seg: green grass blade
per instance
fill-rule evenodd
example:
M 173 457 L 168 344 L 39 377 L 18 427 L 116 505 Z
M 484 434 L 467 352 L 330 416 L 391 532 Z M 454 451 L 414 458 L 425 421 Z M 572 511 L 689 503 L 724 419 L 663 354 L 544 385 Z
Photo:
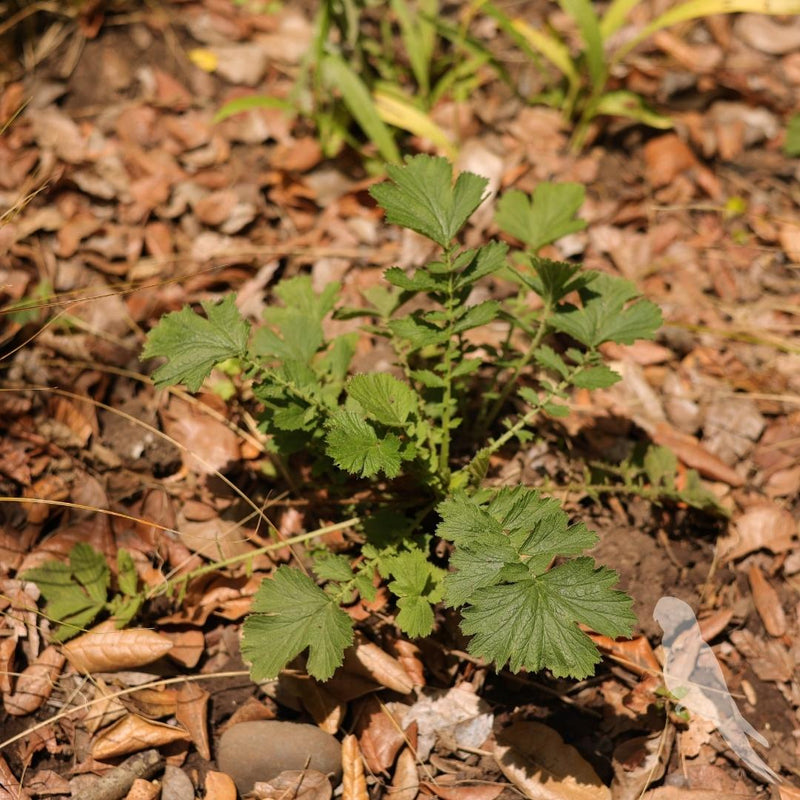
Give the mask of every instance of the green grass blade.
M 413 13 L 406 0 L 391 0 L 391 6 L 398 20 L 403 44 L 422 97 L 428 98 L 431 87 L 430 78 L 431 66 L 436 38 L 436 29 L 432 21 L 438 16 L 438 0 L 420 0 L 417 14 Z
M 218 123 L 236 114 L 256 109 L 267 108 L 276 108 L 281 109 L 287 112 L 294 113 L 295 109 L 291 103 L 283 99 L 265 95 L 253 95 L 234 99 L 224 104 L 213 117 L 213 122 Z
M 739 13 L 760 13 L 772 15 L 791 15 L 800 13 L 800 0 L 688 0 L 663 13 L 643 28 L 634 38 L 619 49 L 612 58 L 612 62 L 619 61 L 641 42 L 657 31 L 685 21 L 718 14 Z
M 360 78 L 340 56 L 329 55 L 321 62 L 323 78 L 328 87 L 338 89 L 349 112 L 378 149 L 383 159 L 388 162 L 397 163 L 401 161 L 400 154 L 391 132 L 380 117 L 368 89 Z
M 604 46 L 600 28 L 600 22 L 592 4 L 589 0 L 559 0 L 561 6 L 578 24 L 585 48 L 584 52 L 592 86 L 595 90 L 600 90 L 605 84 L 607 76 L 605 61 Z
M 600 23 L 600 32 L 604 42 L 622 27 L 630 11 L 642 0 L 613 0 L 607 9 Z

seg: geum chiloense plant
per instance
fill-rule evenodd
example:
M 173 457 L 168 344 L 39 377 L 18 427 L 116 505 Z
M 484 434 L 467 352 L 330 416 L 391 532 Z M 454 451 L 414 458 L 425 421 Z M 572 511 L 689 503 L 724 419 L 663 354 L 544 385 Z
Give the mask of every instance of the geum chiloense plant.
M 167 358 L 152 374 L 158 387 L 182 383 L 196 392 L 216 363 L 238 358 L 262 407 L 261 423 L 279 457 L 300 451 L 313 457 L 318 480 L 328 479 L 332 492 L 342 483 L 341 471 L 374 484 L 374 499 L 361 508 L 361 546 L 356 558 L 319 551 L 312 566 L 317 579 L 284 565 L 262 582 L 244 625 L 242 650 L 256 680 L 271 678 L 307 648 L 307 670 L 319 680 L 330 678 L 353 639 L 353 622 L 341 605 L 375 597 L 374 577 L 377 571 L 396 600 L 396 625 L 407 635 L 420 638 L 433 630 L 437 602 L 460 610 L 471 654 L 516 671 L 550 669 L 557 677 L 590 675 L 600 655 L 580 624 L 611 637 L 629 635 L 634 621 L 630 598 L 615 589 L 617 574 L 581 554 L 597 540 L 582 522 L 572 524 L 557 501 L 525 486 L 493 488 L 484 485 L 490 457 L 513 440 L 529 440 L 543 416 L 566 416 L 569 389 L 607 387 L 620 377 L 603 363 L 598 348 L 605 342 L 631 343 L 638 338 L 652 338 L 661 321 L 660 311 L 627 281 L 521 252 L 510 264 L 506 244 L 494 241 L 472 250 L 459 244 L 459 234 L 484 198 L 486 179 L 464 172 L 454 180 L 447 160 L 421 155 L 387 168 L 389 180 L 370 190 L 390 222 L 417 232 L 437 245 L 439 257 L 408 274 L 396 266 L 385 271 L 386 284 L 365 291 L 366 308 L 348 309 L 337 304 L 339 287 L 334 283 L 315 295 L 307 275 L 284 280 L 274 290 L 282 305 L 266 309 L 264 326 L 252 333 L 230 294 L 220 303 L 203 302 L 204 317 L 187 307 L 164 317 L 148 336 L 143 356 Z M 499 225 L 534 249 L 584 224 L 572 217 L 583 192 L 545 185 L 531 198 L 513 191 L 500 200 Z M 322 322 L 332 312 L 341 318 L 367 317 L 366 333 L 387 340 L 395 355 L 395 371 L 348 375 L 358 334 L 324 337 Z M 508 301 L 469 302 L 474 287 L 492 275 L 514 280 L 519 292 Z M 500 346 L 474 345 L 475 333 L 501 319 L 509 331 Z M 434 536 L 452 543 L 448 571 L 436 564 L 431 554 Z

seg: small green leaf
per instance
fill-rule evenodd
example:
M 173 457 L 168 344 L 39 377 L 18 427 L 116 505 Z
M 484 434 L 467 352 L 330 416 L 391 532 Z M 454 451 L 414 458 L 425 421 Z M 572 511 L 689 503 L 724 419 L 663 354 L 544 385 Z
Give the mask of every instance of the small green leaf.
M 460 174 L 454 186 L 452 182 L 452 166 L 446 159 L 428 156 L 423 154 L 407 159 L 404 166 L 386 165 L 390 181 L 371 187 L 370 193 L 384 210 L 388 221 L 415 231 L 446 248 L 483 200 L 483 194 L 488 182 L 485 178 L 466 172 Z
M 382 424 L 393 427 L 404 427 L 409 416 L 416 410 L 418 400 L 414 391 L 405 383 L 387 373 L 358 374 L 350 379 L 347 385 L 347 393 L 361 405 L 367 413 Z
M 652 445 L 647 448 L 643 460 L 645 473 L 654 487 L 664 486 L 673 487 L 677 470 L 677 459 L 674 453 L 667 447 Z
M 563 378 L 566 378 L 569 372 L 569 368 L 561 356 L 555 352 L 552 348 L 547 345 L 542 345 L 534 352 L 534 358 L 538 364 L 544 368 L 555 372 Z
M 215 115 L 212 121 L 216 124 L 236 114 L 252 110 L 264 108 L 277 108 L 293 114 L 294 110 L 292 104 L 285 100 L 280 98 L 263 95 L 252 95 L 244 97 L 239 97 L 224 104 Z
M 353 579 L 353 571 L 350 563 L 350 559 L 343 555 L 323 551 L 316 555 L 312 569 L 319 579 L 323 581 L 329 581 L 345 582 Z
M 604 94 L 593 109 L 595 115 L 619 116 L 630 119 L 656 129 L 667 130 L 675 126 L 670 118 L 660 114 L 648 106 L 642 97 L 633 92 L 625 90 L 619 90 Z
M 384 560 L 380 567 L 382 575 L 394 578 L 388 585 L 389 590 L 398 598 L 399 611 L 396 621 L 401 630 L 413 637 L 425 636 L 431 632 L 434 621 L 432 605 L 442 599 L 442 580 L 445 574 L 443 570 L 430 563 L 424 551 L 415 549 Z
M 576 387 L 590 389 L 606 388 L 618 382 L 622 378 L 618 373 L 606 366 L 599 365 L 597 366 L 583 368 L 572 377 L 571 381 Z
M 800 156 L 800 113 L 794 113 L 790 118 L 787 126 L 784 143 L 784 152 L 787 156 L 794 157 Z
M 526 244 L 529 250 L 535 253 L 545 245 L 571 233 L 582 230 L 586 227 L 586 221 L 574 217 L 585 200 L 585 188 L 579 183 L 539 183 L 530 198 L 519 190 L 513 190 L 504 194 L 498 202 L 495 220 L 500 228 Z
M 589 347 L 594 348 L 607 341 L 631 345 L 636 339 L 652 339 L 662 322 L 661 312 L 655 304 L 642 298 L 627 304 L 639 295 L 636 287 L 629 281 L 599 272 L 589 286 L 579 289 L 583 305 L 580 309 L 570 305 L 560 306 L 551 321 L 553 327 L 572 336 L 576 340 Z
M 149 332 L 142 354 L 142 358 L 165 357 L 167 362 L 154 371 L 152 376 L 157 388 L 183 383 L 193 392 L 198 390 L 215 365 L 230 358 L 243 357 L 246 352 L 250 326 L 241 316 L 235 304 L 235 294 L 230 294 L 219 303 L 203 302 L 202 306 L 208 318 L 202 317 L 187 307 L 178 312 L 173 312 L 162 318 L 156 327 Z
M 404 456 L 401 450 L 403 442 L 395 435 L 390 433 L 380 439 L 373 427 L 357 413 L 342 410 L 338 412 L 331 420 L 326 438 L 328 454 L 340 468 L 363 477 L 372 477 L 382 471 L 390 478 L 396 477 L 400 471 L 400 466 Z
M 256 682 L 275 678 L 288 662 L 305 650 L 309 649 L 308 672 L 321 682 L 329 679 L 343 660 L 343 652 L 353 641 L 352 621 L 336 602 L 299 570 L 280 565 L 272 578 L 262 582 L 253 600 L 252 611 L 243 624 L 242 656 L 251 664 L 251 677 Z
M 104 556 L 87 543 L 78 542 L 72 547 L 69 554 L 70 568 L 75 579 L 82 585 L 93 602 L 102 606 L 107 600 L 108 589 L 110 585 L 110 572 Z
M 496 318 L 499 314 L 500 306 L 498 302 L 494 300 L 488 300 L 474 306 L 465 307 L 461 310 L 457 320 L 452 328 L 452 332 L 456 334 L 480 327 L 487 324 Z
M 581 271 L 581 266 L 565 262 L 559 262 L 537 257 L 531 257 L 530 262 L 535 273 L 514 270 L 515 274 L 550 306 L 557 304 L 568 294 L 590 284 L 596 277 L 598 273 L 587 271 Z

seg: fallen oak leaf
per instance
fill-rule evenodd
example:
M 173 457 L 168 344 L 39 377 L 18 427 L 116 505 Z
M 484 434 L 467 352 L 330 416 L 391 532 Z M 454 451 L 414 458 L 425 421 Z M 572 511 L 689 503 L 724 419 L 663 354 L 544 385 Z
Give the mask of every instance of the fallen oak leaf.
M 92 745 L 91 752 L 92 757 L 98 760 L 108 759 L 137 752 L 146 748 L 158 747 L 178 741 L 189 741 L 191 737 L 188 732 L 181 728 L 147 720 L 135 714 L 130 714 L 99 734 Z
M 50 646 L 43 651 L 36 660 L 25 669 L 20 676 L 14 694 L 4 696 L 4 708 L 9 715 L 22 716 L 31 713 L 39 708 L 49 697 L 65 662 L 65 657 L 56 647 Z
M 349 733 L 342 741 L 342 767 L 343 771 L 342 786 L 342 800 L 368 800 L 369 796 L 367 790 L 365 774 L 357 737 Z
M 63 651 L 73 668 L 81 673 L 104 672 L 132 669 L 151 663 L 166 654 L 173 646 L 172 642 L 155 632 L 147 629 L 136 629 L 116 630 L 111 623 L 102 623 L 100 626 L 73 640 L 64 646 Z

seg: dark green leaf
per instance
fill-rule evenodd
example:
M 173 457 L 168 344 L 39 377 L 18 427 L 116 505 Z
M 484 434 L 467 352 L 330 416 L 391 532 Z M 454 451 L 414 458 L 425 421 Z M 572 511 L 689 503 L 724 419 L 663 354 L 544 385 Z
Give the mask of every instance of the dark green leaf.
M 184 383 L 190 391 L 197 391 L 216 364 L 231 358 L 243 357 L 246 352 L 250 326 L 241 316 L 235 304 L 235 294 L 231 294 L 219 303 L 202 302 L 202 306 L 208 318 L 203 318 L 187 307 L 180 311 L 167 314 L 148 335 L 142 354 L 142 358 L 165 357 L 167 362 L 154 371 L 152 376 L 157 388 Z

